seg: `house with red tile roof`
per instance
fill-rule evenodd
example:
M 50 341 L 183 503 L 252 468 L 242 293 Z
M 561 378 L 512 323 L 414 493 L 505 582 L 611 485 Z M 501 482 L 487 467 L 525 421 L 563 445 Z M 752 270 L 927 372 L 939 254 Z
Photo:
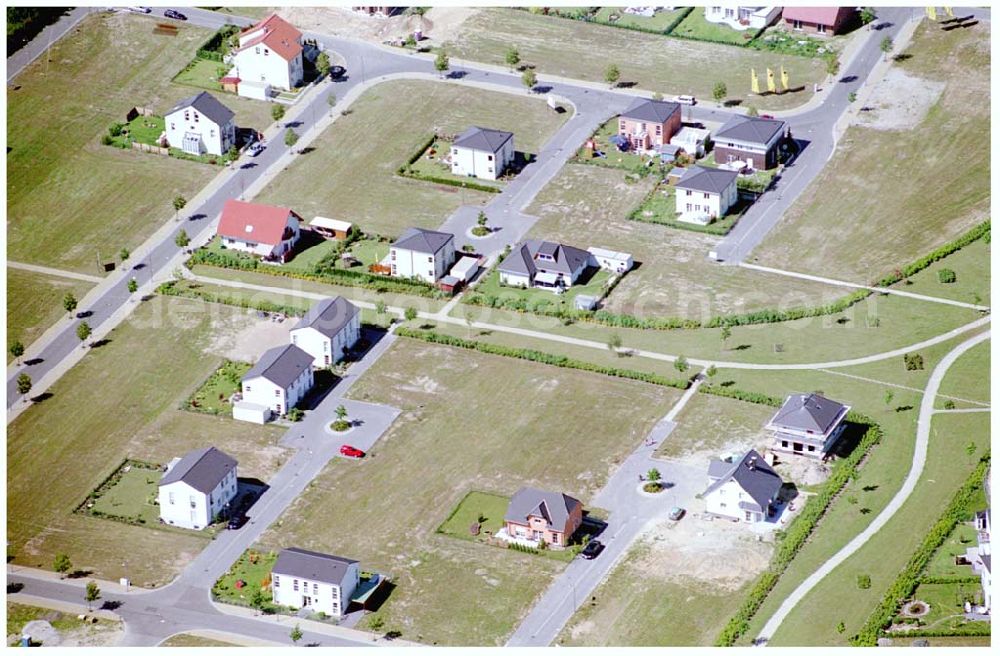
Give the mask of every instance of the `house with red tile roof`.
M 260 256 L 266 261 L 277 262 L 286 262 L 294 252 L 294 246 L 299 238 L 301 217 L 288 208 L 252 203 L 231 199 L 224 204 L 217 230 L 217 234 L 226 248 L 245 252 Z
M 845 27 L 857 10 L 853 5 L 846 7 L 784 7 L 782 14 L 782 20 L 787 27 L 793 30 L 807 32 L 822 35 L 831 35 L 840 33 Z
M 239 78 L 240 95 L 256 96 L 251 89 L 265 85 L 276 89 L 289 90 L 301 84 L 303 77 L 303 56 L 302 33 L 275 13 L 240 33 L 238 48 L 234 51 L 233 60 L 235 66 L 227 76 Z

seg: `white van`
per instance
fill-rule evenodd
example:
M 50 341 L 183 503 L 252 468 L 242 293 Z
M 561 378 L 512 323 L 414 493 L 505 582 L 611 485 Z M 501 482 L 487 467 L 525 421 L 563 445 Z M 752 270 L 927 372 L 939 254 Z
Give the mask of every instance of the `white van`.
M 674 101 L 680 104 L 691 105 L 696 105 L 696 97 L 689 95 L 678 95 L 674 97 Z

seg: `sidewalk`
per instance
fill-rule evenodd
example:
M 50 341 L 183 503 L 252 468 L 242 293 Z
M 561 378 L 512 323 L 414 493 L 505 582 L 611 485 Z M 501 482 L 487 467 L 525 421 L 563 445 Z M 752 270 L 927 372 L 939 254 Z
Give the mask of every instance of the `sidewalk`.
M 100 7 L 78 7 L 71 10 L 68 15 L 62 17 L 56 22 L 46 27 L 28 43 L 19 50 L 7 58 L 7 80 L 8 84 L 28 66 L 44 53 L 57 41 L 90 14 L 100 11 Z

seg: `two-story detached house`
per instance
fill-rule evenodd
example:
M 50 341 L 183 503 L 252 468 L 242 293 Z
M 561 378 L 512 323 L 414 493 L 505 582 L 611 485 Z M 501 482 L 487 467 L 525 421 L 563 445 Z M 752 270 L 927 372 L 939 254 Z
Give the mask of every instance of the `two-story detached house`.
M 777 166 L 779 157 L 779 147 L 789 135 L 788 126 L 784 121 L 736 115 L 730 118 L 716 133 L 714 139 L 714 156 L 717 164 L 738 161 L 747 162 L 753 169 L 764 170 Z
M 781 478 L 773 468 L 767 464 L 757 451 L 751 449 L 735 462 L 713 459 L 709 464 L 708 473 L 710 484 L 701 497 L 705 500 L 707 512 L 738 521 L 744 521 L 750 523 L 765 521 L 774 514 L 782 484 Z
M 241 378 L 242 402 L 268 408 L 276 415 L 284 415 L 298 404 L 311 388 L 314 382 L 312 366 L 314 357 L 297 346 L 290 344 L 273 348 L 264 352 L 258 362 Z
M 398 240 L 391 245 L 389 254 L 390 274 L 395 277 L 420 279 L 432 284 L 445 276 L 455 260 L 454 236 L 452 234 L 419 228 L 408 228 Z
M 775 451 L 809 456 L 815 458 L 825 458 L 846 427 L 844 421 L 851 407 L 823 397 L 817 393 L 789 395 L 782 406 L 771 419 L 765 428 L 774 432 L 771 449 Z
M 206 90 L 181 101 L 165 114 L 165 128 L 167 141 L 173 147 L 179 148 L 188 154 L 199 155 L 206 153 L 221 156 L 236 145 L 236 133 L 235 114 Z
M 582 522 L 582 502 L 565 494 L 525 487 L 518 490 L 511 498 L 504 519 L 504 533 L 510 538 L 530 541 L 536 543 L 543 542 L 555 548 L 564 548 Z
M 515 155 L 513 133 L 504 131 L 477 127 L 471 127 L 457 137 L 451 147 L 451 169 L 453 174 L 491 180 L 496 180 L 514 160 Z
M 169 465 L 158 486 L 158 498 L 161 522 L 189 529 L 200 530 L 210 525 L 237 493 L 237 461 L 214 447 L 208 447 L 191 451 L 180 458 L 175 458 Z
M 692 166 L 676 184 L 676 209 L 682 221 L 704 224 L 709 223 L 716 218 L 725 216 L 729 210 L 738 201 L 737 172 L 700 166 Z
M 595 259 L 588 251 L 554 242 L 535 240 L 526 240 L 515 245 L 498 267 L 499 276 L 502 284 L 513 286 L 536 287 L 554 290 L 560 290 L 572 286 L 589 265 L 596 265 Z
M 239 38 L 239 45 L 233 56 L 234 69 L 229 75 L 240 79 L 240 95 L 251 95 L 243 93 L 244 84 L 249 82 L 251 87 L 258 87 L 263 84 L 278 89 L 289 90 L 301 84 L 303 77 L 303 56 L 302 33 L 290 24 L 274 14 L 270 16 L 242 32 Z
M 628 141 L 629 150 L 647 151 L 657 149 L 669 143 L 673 135 L 680 130 L 682 121 L 681 107 L 678 103 L 637 98 L 619 117 L 618 134 Z
M 307 608 L 315 612 L 321 612 L 336 619 L 342 618 L 360 581 L 359 561 L 297 548 L 288 548 L 281 551 L 271 571 L 271 587 L 274 604 L 296 608 Z
M 345 352 L 357 342 L 360 336 L 360 310 L 342 296 L 319 300 L 300 321 L 290 331 L 291 342 L 313 357 L 313 366 L 318 367 L 328 366 L 341 360 Z
M 226 247 L 260 256 L 267 262 L 286 262 L 293 254 L 295 245 L 299 238 L 301 217 L 288 208 L 245 202 L 234 199 L 230 199 L 225 202 L 218 225 L 217 233 Z

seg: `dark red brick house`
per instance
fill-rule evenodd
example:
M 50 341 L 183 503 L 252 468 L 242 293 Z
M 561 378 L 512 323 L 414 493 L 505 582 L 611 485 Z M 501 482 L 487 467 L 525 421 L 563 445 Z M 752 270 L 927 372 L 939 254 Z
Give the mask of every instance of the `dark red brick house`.
M 714 157 L 717 164 L 739 161 L 749 162 L 754 169 L 765 170 L 777 166 L 779 158 L 779 147 L 789 136 L 787 124 L 783 121 L 738 115 L 729 119 L 714 135 Z
M 841 33 L 845 28 L 856 11 L 856 6 L 846 7 L 784 7 L 782 14 L 782 20 L 787 28 L 797 31 L 807 32 L 822 35 L 832 35 Z

